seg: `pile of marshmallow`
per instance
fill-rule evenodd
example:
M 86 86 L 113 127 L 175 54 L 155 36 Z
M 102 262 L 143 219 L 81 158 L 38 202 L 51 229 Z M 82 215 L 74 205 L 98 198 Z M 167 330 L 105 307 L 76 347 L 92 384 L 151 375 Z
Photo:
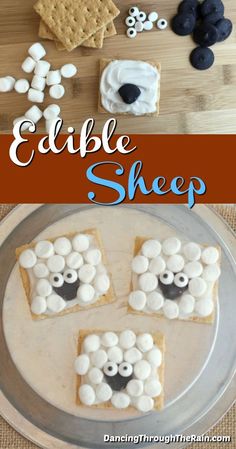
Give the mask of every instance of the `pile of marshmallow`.
M 155 22 L 158 29 L 162 30 L 166 28 L 168 24 L 167 20 L 162 18 L 159 19 L 158 13 L 154 11 L 149 13 L 148 16 L 144 11 L 140 11 L 137 6 L 132 6 L 129 10 L 129 14 L 124 21 L 128 28 L 126 33 L 129 38 L 136 38 L 137 34 L 143 31 L 149 31 L 153 29 Z
M 72 64 L 67 64 L 63 66 L 58 70 L 51 70 L 51 64 L 47 61 L 42 59 L 46 54 L 45 48 L 39 43 L 35 43 L 28 50 L 29 55 L 22 64 L 22 70 L 28 74 L 35 72 L 30 84 L 27 79 L 23 79 L 15 80 L 15 78 L 8 76 L 0 79 L 0 92 L 11 92 L 14 88 L 16 92 L 20 94 L 28 94 L 28 101 L 35 103 L 44 103 L 45 94 L 44 92 L 47 85 L 49 88 L 49 95 L 54 99 L 59 100 L 65 95 L 65 87 L 61 84 L 62 78 L 71 78 L 77 74 L 77 68 Z M 29 120 L 35 124 L 38 123 L 44 115 L 46 122 L 46 131 L 49 132 L 53 120 L 59 118 L 60 108 L 58 105 L 52 104 L 42 112 L 36 104 L 26 112 L 24 116 L 16 118 L 13 123 L 13 126 L 20 121 Z M 21 127 L 22 131 L 25 131 L 30 128 L 30 123 L 26 122 Z
M 83 343 L 81 352 L 76 359 L 75 364 L 75 370 L 78 375 L 83 377 L 83 381 L 79 388 L 78 394 L 80 400 L 83 405 L 90 406 L 103 403 L 110 401 L 113 407 L 117 409 L 125 409 L 131 406 L 144 413 L 149 411 L 155 408 L 154 399 L 160 395 L 162 391 L 162 385 L 159 378 L 158 370 L 163 362 L 163 355 L 161 351 L 154 342 L 153 337 L 150 333 L 137 334 L 131 330 L 125 330 L 119 333 L 115 332 L 106 332 L 99 334 L 91 334 L 85 337 Z

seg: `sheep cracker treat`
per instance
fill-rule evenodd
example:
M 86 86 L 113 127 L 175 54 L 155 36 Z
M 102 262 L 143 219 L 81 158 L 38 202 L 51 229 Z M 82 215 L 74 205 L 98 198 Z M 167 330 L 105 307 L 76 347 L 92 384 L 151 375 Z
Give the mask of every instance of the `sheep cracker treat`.
M 151 61 L 133 60 L 122 60 L 102 59 L 100 62 L 100 82 L 99 101 L 98 108 L 99 112 L 104 113 L 141 116 L 158 116 L 159 112 L 160 88 L 160 75 L 161 67 L 159 63 Z
M 128 311 L 133 313 L 154 315 L 171 319 L 178 319 L 206 323 L 214 323 L 216 305 L 218 297 L 218 280 L 221 274 L 220 263 L 220 248 L 191 242 L 183 241 L 176 237 L 171 237 L 161 242 L 156 239 L 137 237 L 135 241 L 134 255 L 131 266 L 132 274 L 131 291 L 128 302 Z
M 78 405 L 102 408 L 125 409 L 132 407 L 143 413 L 153 410 L 159 410 L 163 408 L 164 400 L 163 386 L 164 382 L 164 359 L 165 345 L 164 336 L 159 333 L 136 333 L 132 330 L 114 331 L 83 330 L 79 332 L 78 353 L 74 366 L 77 375 L 76 390 L 76 401 Z
M 36 242 L 17 248 L 16 254 L 19 264 L 20 272 L 27 299 L 30 307 L 33 319 L 42 319 L 55 316 L 60 316 L 68 313 L 75 312 L 88 308 L 94 307 L 113 302 L 114 296 L 109 275 L 106 266 L 105 256 L 101 239 L 98 231 L 94 229 L 83 231 Z

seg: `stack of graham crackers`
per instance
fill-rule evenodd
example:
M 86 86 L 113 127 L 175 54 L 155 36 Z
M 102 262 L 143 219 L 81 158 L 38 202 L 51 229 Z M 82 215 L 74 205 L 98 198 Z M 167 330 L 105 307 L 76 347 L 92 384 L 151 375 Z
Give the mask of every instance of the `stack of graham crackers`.
M 112 36 L 116 34 L 116 29 L 114 24 L 114 20 L 120 12 L 115 5 L 112 0 L 38 0 L 34 7 L 35 11 L 39 14 L 41 18 L 39 30 L 39 37 L 45 39 L 54 40 L 58 50 L 64 50 L 71 51 L 79 46 L 95 48 L 102 48 L 103 44 L 104 38 Z

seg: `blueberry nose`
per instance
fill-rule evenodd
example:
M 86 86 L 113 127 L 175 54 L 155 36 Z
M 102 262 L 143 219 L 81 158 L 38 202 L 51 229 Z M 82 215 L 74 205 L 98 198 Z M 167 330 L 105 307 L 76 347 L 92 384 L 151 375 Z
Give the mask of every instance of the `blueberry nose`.
M 141 91 L 138 86 L 137 86 L 133 84 L 124 84 L 118 91 L 121 97 L 126 104 L 131 104 L 135 102 L 137 100 L 141 93 Z

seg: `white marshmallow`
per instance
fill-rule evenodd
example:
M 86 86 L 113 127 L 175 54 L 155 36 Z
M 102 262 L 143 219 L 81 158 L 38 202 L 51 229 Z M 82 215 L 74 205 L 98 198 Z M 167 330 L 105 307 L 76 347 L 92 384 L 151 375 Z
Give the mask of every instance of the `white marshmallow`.
M 135 333 L 131 330 L 125 330 L 121 332 L 119 338 L 119 344 L 122 349 L 129 349 L 134 346 L 136 341 L 136 337 Z
M 204 280 L 208 281 L 209 282 L 215 282 L 219 277 L 221 273 L 220 267 L 216 264 L 210 264 L 212 265 L 208 265 L 204 268 L 202 276 Z
M 73 238 L 72 243 L 72 245 L 74 250 L 79 252 L 83 252 L 87 250 L 88 250 L 90 243 L 89 237 L 87 235 L 83 234 L 78 234 Z
M 63 310 L 64 310 L 66 306 L 66 302 L 63 299 L 63 298 L 58 295 L 54 294 L 51 294 L 47 299 L 47 306 L 50 311 L 54 313 L 59 313 Z
M 89 284 L 93 280 L 96 274 L 96 270 L 94 266 L 89 264 L 85 264 L 80 267 L 78 274 L 80 281 Z
M 81 354 L 76 358 L 74 366 L 75 370 L 75 372 L 79 375 L 85 375 L 88 371 L 90 364 L 90 360 L 87 354 Z
M 28 81 L 29 80 L 24 79 L 21 79 L 17 80 L 14 86 L 15 91 L 18 93 L 23 94 L 27 92 L 28 92 L 30 85 Z
M 130 398 L 127 394 L 120 392 L 116 393 L 114 393 L 111 399 L 112 404 L 115 408 L 119 409 L 123 409 L 127 408 L 130 404 Z
M 62 66 L 60 70 L 61 74 L 64 78 L 71 78 L 76 75 L 77 71 L 77 69 L 75 65 L 71 64 L 66 64 Z
M 144 392 L 150 397 L 156 397 L 160 395 L 162 391 L 162 386 L 158 379 L 149 379 L 145 382 L 144 387 Z
M 148 258 L 154 258 L 160 255 L 162 247 L 162 246 L 158 240 L 147 240 L 142 246 L 142 247 L 141 251 L 144 256 Z
M 140 380 L 135 379 L 131 379 L 128 383 L 126 388 L 129 395 L 133 397 L 138 397 L 142 395 L 143 393 L 143 382 Z
M 100 339 L 98 335 L 94 334 L 91 334 L 86 337 L 85 338 L 83 343 L 83 347 L 85 351 L 86 352 L 90 352 L 97 351 L 100 347 Z
M 204 263 L 208 265 L 209 264 L 214 264 L 218 261 L 219 257 L 219 252 L 217 248 L 213 247 L 207 247 L 209 248 L 205 248 L 202 252 L 201 258 Z
M 148 31 L 152 29 L 153 27 L 153 22 L 152 22 L 148 20 L 149 21 L 145 21 L 143 24 L 143 26 L 144 30 Z
M 53 287 L 57 287 L 57 288 L 62 286 L 64 283 L 64 278 L 62 274 L 60 273 L 52 273 L 49 278 L 50 282 Z
M 31 87 L 35 89 L 40 91 L 44 91 L 46 85 L 46 81 L 45 78 L 41 77 L 37 75 L 35 75 L 32 80 L 31 85 Z
M 60 99 L 64 96 L 65 92 L 65 91 L 64 87 L 60 84 L 55 85 L 51 86 L 49 90 L 49 94 L 52 98 L 56 99 Z
M 162 308 L 162 307 L 164 303 L 164 297 L 159 293 L 155 291 L 152 292 L 147 295 L 147 307 L 152 311 L 157 311 Z
M 165 29 L 166 27 L 167 29 L 168 24 L 167 20 L 162 18 L 160 18 L 157 23 L 157 27 L 161 30 Z
M 148 15 L 148 20 L 152 22 L 156 22 L 158 19 L 158 13 L 154 11 L 152 12 Z
M 145 12 L 144 11 L 140 11 L 138 15 L 136 16 L 136 20 L 142 22 L 144 22 L 146 20 L 146 16 L 147 17 Z
M 90 302 L 94 299 L 95 291 L 92 285 L 85 283 L 78 288 L 77 295 L 78 299 L 84 303 L 86 303 Z
M 16 80 L 15 78 L 11 76 L 8 76 L 6 77 L 7 79 L 10 83 L 10 90 L 12 91 L 15 85 Z
M 135 257 L 134 257 L 132 261 L 132 271 L 137 274 L 141 274 L 147 271 L 149 263 L 148 259 L 145 256 L 139 255 Z
M 200 259 L 201 255 L 201 249 L 199 245 L 193 242 L 189 242 L 184 246 L 183 251 L 186 258 L 191 261 L 197 261 Z
M 151 259 L 149 266 L 149 271 L 154 274 L 157 275 L 165 271 L 166 267 L 166 265 L 165 261 L 161 256 L 157 256 L 156 258 Z
M 138 20 L 135 24 L 135 28 L 136 32 L 142 32 L 144 28 L 143 22 L 139 21 Z
M 31 311 L 36 315 L 40 315 L 46 312 L 47 308 L 47 303 L 45 298 L 41 296 L 38 296 L 34 297 L 32 302 L 31 305 Z
M 150 376 L 151 370 L 151 365 L 145 360 L 139 360 L 134 366 L 134 373 L 136 377 L 140 380 L 144 380 L 148 378 Z
M 43 115 L 41 110 L 35 105 L 28 109 L 26 113 L 25 112 L 25 117 L 29 120 L 36 124 L 37 123 L 41 120 L 42 116 Z
M 101 383 L 103 379 L 103 373 L 99 368 L 95 367 L 92 367 L 88 373 L 88 377 L 91 383 L 96 384 L 96 385 Z
M 11 77 L 6 77 L 4 78 L 0 78 L 0 92 L 9 92 L 13 89 L 11 79 Z
M 48 86 L 59 85 L 61 82 L 61 75 L 60 70 L 53 70 L 55 71 L 50 71 L 48 72 L 46 82 Z
M 212 300 L 203 298 L 195 302 L 195 310 L 200 316 L 205 317 L 210 316 L 214 309 L 214 304 Z
M 106 383 L 104 383 L 102 382 L 101 384 L 97 386 L 96 391 L 96 398 L 98 401 L 99 402 L 105 402 L 110 400 L 112 396 L 112 390 L 110 386 Z
M 148 353 L 147 351 L 146 357 L 147 361 L 152 365 L 156 367 L 159 367 L 162 363 L 162 354 L 158 347 L 153 347 Z
M 207 285 L 204 279 L 200 278 L 194 278 L 190 280 L 189 285 L 189 291 L 191 295 L 195 297 L 199 297 L 203 295 L 206 291 L 207 287 Z
M 135 28 L 131 27 L 129 28 L 128 28 L 126 33 L 129 38 L 135 38 L 137 35 L 137 30 L 136 32 Z
M 55 104 L 51 104 L 44 110 L 43 115 L 46 120 L 51 120 L 56 119 L 59 115 L 61 110 L 59 106 Z
M 146 295 L 143 291 L 139 290 L 138 290 L 130 293 L 128 301 L 130 306 L 135 310 L 141 311 L 142 310 L 143 310 L 146 304 L 147 299 Z
M 63 270 L 65 266 L 65 261 L 64 257 L 63 257 L 59 255 L 54 255 L 50 257 L 49 258 L 47 261 L 47 265 L 49 269 L 49 271 L 53 273 L 57 273 L 63 271 Z
M 43 263 L 37 263 L 33 268 L 34 275 L 38 278 L 45 278 L 49 275 L 49 271 L 47 266 Z
M 144 413 L 146 413 L 153 409 L 154 405 L 154 402 L 152 398 L 148 396 L 142 395 L 144 396 L 140 396 L 137 401 L 136 406 L 138 410 Z
M 101 369 L 104 366 L 108 359 L 107 352 L 102 349 L 100 349 L 91 354 L 91 361 L 94 366 Z
M 79 395 L 81 402 L 85 405 L 90 406 L 94 404 L 96 398 L 94 389 L 89 385 L 87 384 L 83 384 L 79 389 Z
M 102 335 L 101 340 L 102 344 L 106 347 L 112 347 L 117 345 L 119 340 L 117 334 L 116 334 L 113 332 L 106 332 Z
M 120 364 L 118 369 L 119 373 L 122 377 L 130 377 L 132 375 L 133 371 L 133 369 L 132 364 L 131 364 L 127 362 L 124 362 Z
M 138 282 L 139 284 L 140 289 L 145 292 L 150 292 L 156 289 L 158 285 L 158 281 L 157 277 L 153 274 L 149 272 L 148 272 L 139 276 Z
M 75 283 L 77 281 L 78 277 L 77 271 L 72 269 L 68 269 L 66 270 L 65 270 L 63 275 L 65 282 L 67 282 L 69 284 Z
M 180 255 L 176 254 L 171 256 L 167 259 L 167 269 L 174 273 L 177 273 L 183 270 L 185 262 L 184 263 L 184 258 Z
M 34 72 L 37 76 L 44 78 L 47 76 L 50 69 L 51 65 L 50 63 L 44 60 L 40 60 L 42 61 L 38 61 L 36 64 Z M 45 83 L 46 85 L 46 81 L 45 79 Z
M 83 258 L 80 253 L 73 251 L 66 257 L 66 264 L 69 268 L 74 269 L 79 269 L 83 264 Z
M 163 242 L 162 246 L 162 250 L 165 255 L 170 256 L 174 255 L 174 254 L 178 253 L 181 247 L 181 242 L 178 238 L 174 237 L 170 237 Z
M 41 279 L 37 282 L 36 286 L 36 290 L 39 296 L 46 297 L 48 297 L 52 292 L 52 287 L 48 280 L 46 279 Z
M 97 275 L 94 280 L 94 287 L 98 293 L 103 294 L 107 293 L 110 287 L 110 280 L 108 276 L 109 275 L 103 274 L 99 274 L 101 275 Z
M 38 258 L 41 258 L 46 259 L 54 255 L 54 247 L 52 243 L 52 242 L 44 240 L 37 243 L 35 247 L 35 252 Z
M 195 304 L 195 299 L 193 296 L 188 294 L 184 294 L 181 298 L 179 304 L 179 308 L 180 314 L 186 315 L 184 314 L 190 314 L 193 312 Z
M 163 307 L 163 312 L 166 318 L 167 317 L 169 319 L 174 319 L 178 317 L 179 315 L 179 309 L 178 305 L 175 301 L 169 300 L 165 300 Z
M 144 333 L 137 336 L 136 343 L 137 348 L 141 351 L 144 352 L 150 351 L 153 347 L 153 338 L 151 334 L 147 333 Z
M 69 239 L 65 237 L 58 237 L 54 242 L 54 249 L 56 254 L 63 256 L 67 256 L 72 251 L 72 247 L 71 243 Z
M 35 43 L 29 48 L 28 52 L 31 57 L 36 61 L 38 61 L 43 58 L 46 54 L 46 52 L 43 46 L 39 43 Z
M 126 17 L 125 22 L 125 24 L 129 27 L 133 27 L 135 24 L 135 18 L 131 16 L 127 16 L 129 17 Z
M 107 352 L 108 358 L 110 361 L 115 363 L 120 364 L 123 360 L 123 352 L 121 348 L 117 346 L 112 346 L 114 347 L 109 348 Z
M 13 122 L 13 126 L 14 126 L 18 123 L 24 121 L 26 121 L 26 123 L 22 124 L 21 127 L 21 131 L 23 132 L 29 129 L 31 125 L 28 120 L 25 116 L 23 116 L 16 118 Z
M 139 13 L 139 8 L 135 6 L 132 6 L 129 10 L 129 15 L 133 17 L 137 17 Z
M 32 73 L 36 66 L 36 61 L 32 58 L 31 57 L 27 57 L 22 64 L 21 69 L 22 67 L 22 70 L 26 73 Z
M 128 349 L 124 354 L 124 360 L 129 363 L 133 364 L 137 362 L 142 359 L 142 353 L 136 348 L 135 347 Z
M 44 99 L 44 92 L 42 92 L 38 90 L 31 88 L 30 88 L 28 92 L 28 99 L 30 102 L 39 103 L 43 103 Z
M 193 261 L 188 263 L 184 266 L 184 271 L 187 275 L 189 278 L 193 278 L 201 276 L 201 275 L 203 271 L 203 267 L 201 263 L 197 261 Z
M 102 254 L 100 250 L 98 249 L 90 249 L 84 254 L 84 258 L 88 264 L 95 265 L 93 266 L 99 265 L 102 259 Z
M 37 258 L 33 250 L 30 249 L 26 249 L 20 254 L 19 261 L 20 266 L 26 269 L 34 268 L 32 267 L 37 263 Z

